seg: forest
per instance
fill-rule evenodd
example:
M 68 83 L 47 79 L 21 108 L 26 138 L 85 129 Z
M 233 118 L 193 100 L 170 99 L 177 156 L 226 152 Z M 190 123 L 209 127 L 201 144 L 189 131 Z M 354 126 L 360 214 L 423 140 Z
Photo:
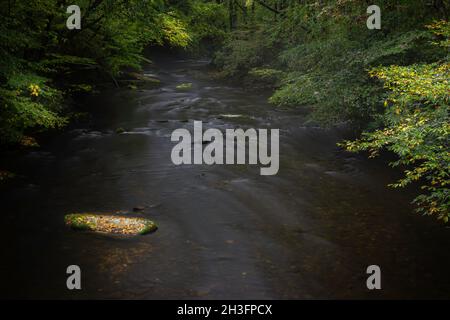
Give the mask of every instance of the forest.
M 66 29 L 67 8 L 73 2 L 62 0 L 42 0 L 32 1 L 0 0 L 0 136 L 2 149 L 24 147 L 37 144 L 36 138 L 44 132 L 57 135 L 79 116 L 73 102 L 78 96 L 96 91 L 99 83 L 107 83 L 117 87 L 126 70 L 140 70 L 143 64 L 149 62 L 146 53 L 159 47 L 170 48 L 191 57 L 210 57 L 220 79 L 240 83 L 250 90 L 271 91 L 269 102 L 276 108 L 307 108 L 309 123 L 323 127 L 350 126 L 360 138 L 341 142 L 340 147 L 352 152 L 362 152 L 370 158 L 382 153 L 394 154 L 396 159 L 386 164 L 400 169 L 404 175 L 390 186 L 394 188 L 403 188 L 412 184 L 420 187 L 420 193 L 414 200 L 418 211 L 447 222 L 450 216 L 450 152 L 449 89 L 450 3 L 446 0 L 378 0 L 376 4 L 381 7 L 381 30 L 369 30 L 366 25 L 368 7 L 373 2 L 357 0 L 225 0 L 221 1 L 191 0 L 80 0 L 76 3 L 81 9 L 82 26 L 80 30 Z M 2 180 L 14 174 L 1 167 Z
M 77 299 L 261 299 L 450 299 L 449 233 L 450 205 L 450 43 L 450 0 L 0 0 L 0 244 L 3 278 L 0 284 L 0 298 Z M 188 301 L 180 314 L 190 314 Z

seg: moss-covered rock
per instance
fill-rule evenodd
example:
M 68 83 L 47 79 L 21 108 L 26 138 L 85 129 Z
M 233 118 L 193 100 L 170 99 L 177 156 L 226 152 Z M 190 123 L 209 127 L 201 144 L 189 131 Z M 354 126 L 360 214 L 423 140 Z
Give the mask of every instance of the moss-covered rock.
M 263 89 L 278 88 L 281 84 L 283 77 L 285 76 L 283 72 L 279 70 L 267 68 L 252 68 L 248 73 L 246 77 L 245 82 L 246 86 L 251 87 L 254 89 Z
M 154 222 L 145 218 L 108 215 L 85 213 L 78 213 L 74 214 L 69 214 L 65 216 L 65 221 L 66 225 L 76 230 L 92 231 L 96 232 L 126 235 L 144 235 L 156 231 L 157 227 Z
M 176 89 L 182 91 L 186 91 L 192 89 L 192 83 L 183 83 L 181 84 L 177 86 L 176 85 Z
M 33 148 L 34 147 L 38 147 L 40 146 L 34 137 L 28 136 L 23 136 L 21 140 L 20 141 L 20 145 L 23 147 L 29 147 Z
M 124 128 L 120 127 L 116 129 L 116 133 L 119 134 L 125 133 L 126 131 Z
M 0 182 L 5 181 L 9 179 L 11 179 L 15 177 L 15 174 L 11 172 L 3 170 L 0 170 Z

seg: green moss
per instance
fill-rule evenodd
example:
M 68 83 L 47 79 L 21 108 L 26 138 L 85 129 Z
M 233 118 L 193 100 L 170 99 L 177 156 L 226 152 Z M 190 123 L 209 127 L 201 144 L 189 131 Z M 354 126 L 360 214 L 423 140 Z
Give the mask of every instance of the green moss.
M 96 227 L 94 224 L 88 221 L 87 216 L 82 214 L 70 214 L 65 216 L 65 223 L 74 229 L 81 230 L 94 230 L 92 229 Z
M 103 214 L 80 213 L 69 214 L 64 217 L 65 224 L 75 230 L 100 232 L 103 233 L 129 235 L 142 235 L 157 231 L 157 226 L 153 221 L 140 217 L 129 217 Z
M 147 89 L 153 89 L 158 87 L 161 85 L 161 81 L 159 79 L 145 76 L 143 78 L 136 82 L 136 84 L 138 88 Z
M 145 222 L 145 227 L 141 231 L 139 234 L 144 235 L 150 233 L 151 233 L 157 230 L 157 225 L 153 222 L 149 220 L 147 220 L 146 224 Z
M 274 88 L 279 87 L 280 83 L 283 78 L 284 74 L 282 71 L 274 69 L 266 68 L 252 68 L 248 73 L 246 79 L 246 84 L 254 88 Z

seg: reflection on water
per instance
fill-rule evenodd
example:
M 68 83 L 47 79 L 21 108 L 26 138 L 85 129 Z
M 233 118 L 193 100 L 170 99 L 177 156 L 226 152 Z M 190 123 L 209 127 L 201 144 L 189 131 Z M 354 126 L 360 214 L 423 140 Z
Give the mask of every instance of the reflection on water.
M 344 130 L 322 129 L 305 124 L 304 110 L 279 110 L 266 103 L 266 96 L 223 85 L 207 78 L 207 62 L 191 61 L 171 61 L 147 71 L 161 78 L 163 87 L 151 90 L 109 92 L 90 99 L 86 107 L 94 112 L 93 126 L 66 131 L 40 149 L 21 155 L 13 153 L 1 156 L 0 165 L 18 174 L 19 178 L 1 188 L 1 221 L 2 273 L 7 276 L 0 285 L 2 297 L 81 298 L 338 298 L 450 298 L 450 262 L 445 249 L 450 243 L 448 230 L 430 219 L 413 214 L 409 201 L 414 195 L 385 188 L 398 175 L 379 161 L 368 161 L 362 156 L 344 153 L 335 146 L 345 136 Z M 259 176 L 259 166 L 239 165 L 217 166 L 174 166 L 170 159 L 171 148 L 170 133 L 177 128 L 192 130 L 194 120 L 203 122 L 204 129 L 251 128 L 280 129 L 280 170 L 277 176 Z M 67 230 L 63 222 L 64 213 L 126 211 L 143 205 L 147 210 L 137 214 L 156 221 L 160 227 L 156 233 L 142 237 L 123 239 Z M 66 266 L 77 263 L 82 269 L 82 290 L 74 293 L 65 289 Z M 379 264 L 382 271 L 382 292 L 368 292 L 365 286 L 366 266 Z M 192 82 L 192 90 L 179 92 L 175 86 Z M 117 128 L 124 128 L 123 133 L 116 133 Z

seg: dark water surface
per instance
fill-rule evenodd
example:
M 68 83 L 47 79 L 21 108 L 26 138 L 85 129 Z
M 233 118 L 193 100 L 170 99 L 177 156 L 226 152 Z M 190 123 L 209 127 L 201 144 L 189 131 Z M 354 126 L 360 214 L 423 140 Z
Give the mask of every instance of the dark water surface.
M 298 111 L 277 110 L 266 103 L 266 96 L 217 83 L 207 77 L 207 63 L 200 61 L 169 61 L 147 70 L 162 79 L 163 87 L 153 90 L 108 92 L 92 99 L 92 108 L 95 112 L 94 124 L 88 128 L 68 131 L 41 148 L 20 156 L 12 154 L 3 157 L 0 163 L 22 176 L 1 188 L 1 297 L 50 298 L 231 298 L 242 299 L 279 298 L 286 299 L 319 298 L 450 298 L 450 230 L 428 218 L 415 215 L 410 204 L 411 194 L 387 189 L 386 185 L 395 180 L 395 173 L 381 163 L 343 152 L 335 146 L 343 134 L 337 130 L 326 130 L 305 125 L 304 116 Z M 170 133 L 177 128 L 193 129 L 193 120 L 202 120 L 205 128 L 280 128 L 280 170 L 277 176 L 259 176 L 259 166 L 178 166 L 172 165 Z M 157 233 L 130 239 L 124 239 L 67 230 L 62 219 L 66 213 L 127 211 L 136 206 L 149 206 L 140 215 L 153 219 L 159 226 Z M 366 289 L 366 267 L 372 264 L 380 265 L 382 272 L 382 290 L 374 293 Z M 73 263 L 82 268 L 82 290 L 75 292 L 66 290 L 66 267 Z M 175 87 L 184 82 L 193 82 L 192 91 L 178 92 Z M 118 135 L 114 131 L 120 127 L 127 129 L 127 133 Z

